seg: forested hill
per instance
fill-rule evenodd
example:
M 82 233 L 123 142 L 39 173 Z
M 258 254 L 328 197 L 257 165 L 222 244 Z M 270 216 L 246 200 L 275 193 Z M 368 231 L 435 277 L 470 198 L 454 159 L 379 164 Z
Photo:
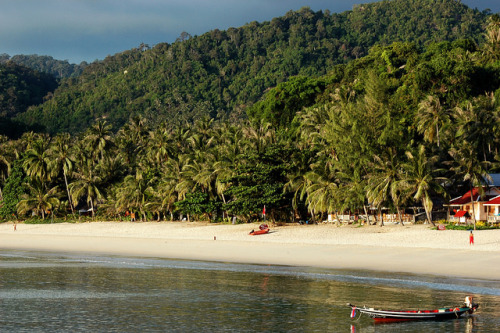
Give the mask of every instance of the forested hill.
M 336 14 L 325 11 L 314 12 L 308 8 L 289 12 L 284 16 L 263 23 L 253 22 L 239 28 L 231 28 L 226 31 L 214 30 L 199 36 L 192 37 L 185 32 L 174 44 L 159 44 L 151 48 L 146 45 L 108 57 L 87 67 L 79 77 L 64 80 L 50 100 L 18 116 L 19 120 L 31 125 L 40 124 L 50 133 L 65 131 L 73 133 L 82 131 L 98 119 L 106 119 L 117 131 L 132 115 L 142 114 L 156 124 L 166 120 L 171 125 L 182 124 L 203 117 L 226 119 L 238 119 L 244 116 L 246 107 L 261 98 L 266 90 L 296 75 L 321 76 L 337 65 L 366 55 L 370 47 L 377 43 L 388 44 L 398 41 L 412 41 L 422 46 L 429 42 L 469 38 L 477 42 L 481 38 L 487 14 L 469 8 L 457 0 L 394 0 L 355 6 L 352 11 Z
M 18 65 L 12 62 L 8 62 L 4 64 L 0 64 L 0 135 L 3 134 L 10 136 L 16 136 L 20 135 L 19 131 L 23 131 L 24 126 L 20 126 L 11 120 L 17 113 L 25 111 L 29 106 L 42 103 L 45 96 L 56 89 L 57 85 L 56 79 L 52 75 L 38 72 L 26 67 Z
M 57 60 L 50 56 L 32 55 L 17 55 L 11 56 L 7 54 L 0 54 L 0 63 L 3 64 L 11 62 L 30 68 L 39 72 L 46 73 L 52 75 L 56 78 L 59 79 L 79 76 L 87 65 L 86 61 L 79 64 L 71 64 L 66 60 Z

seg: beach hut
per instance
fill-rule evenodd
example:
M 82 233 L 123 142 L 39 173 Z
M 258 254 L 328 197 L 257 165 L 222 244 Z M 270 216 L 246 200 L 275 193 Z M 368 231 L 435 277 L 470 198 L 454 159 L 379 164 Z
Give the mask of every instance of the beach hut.
M 500 196 L 496 196 L 484 204 L 486 208 L 487 212 L 487 219 L 488 223 L 491 223 L 496 224 L 500 223 Z
M 483 194 L 481 195 L 478 187 L 477 186 L 460 197 L 455 198 L 450 201 L 448 205 L 450 209 L 453 209 L 454 214 L 450 216 L 449 220 L 457 222 L 466 222 L 466 212 L 471 217 L 474 215 L 476 221 L 487 221 L 488 209 L 483 205 L 496 196 L 500 196 L 500 191 L 497 187 L 487 188 L 483 188 Z
M 485 179 L 482 193 L 479 191 L 480 187 L 475 187 L 461 196 L 453 199 L 446 205 L 443 206 L 448 206 L 448 220 L 463 223 L 467 222 L 468 218 L 474 216 L 476 221 L 487 221 L 489 215 L 491 215 L 489 206 L 485 206 L 490 200 L 500 195 L 500 174 L 489 174 L 489 179 Z M 450 214 L 450 210 L 452 210 L 454 214 Z

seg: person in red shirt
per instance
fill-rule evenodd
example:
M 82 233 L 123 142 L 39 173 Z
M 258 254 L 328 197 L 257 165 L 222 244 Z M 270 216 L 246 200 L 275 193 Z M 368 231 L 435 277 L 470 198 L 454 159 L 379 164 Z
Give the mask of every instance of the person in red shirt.
M 472 231 L 470 231 L 469 242 L 470 245 L 474 245 L 474 236 Z

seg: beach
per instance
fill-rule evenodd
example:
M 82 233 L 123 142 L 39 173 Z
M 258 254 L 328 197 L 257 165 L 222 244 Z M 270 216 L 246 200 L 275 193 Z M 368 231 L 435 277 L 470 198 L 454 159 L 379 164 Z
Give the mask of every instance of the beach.
M 338 227 L 333 224 L 305 225 L 292 225 L 273 227 L 268 235 L 249 236 L 250 230 L 258 228 L 259 224 L 246 224 L 232 225 L 191 222 L 83 222 L 79 223 L 36 224 L 19 224 L 5 223 L 0 224 L 0 250 L 21 250 L 66 253 L 81 253 L 133 257 L 146 257 L 273 265 L 284 265 L 356 270 L 367 270 L 490 280 L 500 280 L 500 230 L 483 230 L 475 232 L 475 245 L 469 245 L 469 232 L 452 230 L 437 231 L 426 225 L 414 225 L 358 226 L 346 225 Z

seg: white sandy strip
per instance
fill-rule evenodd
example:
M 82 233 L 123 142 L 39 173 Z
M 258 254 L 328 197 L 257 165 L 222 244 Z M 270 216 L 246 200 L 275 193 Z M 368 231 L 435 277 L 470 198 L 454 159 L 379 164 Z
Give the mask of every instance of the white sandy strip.
M 500 280 L 500 230 L 475 231 L 475 246 L 469 246 L 468 231 L 437 231 L 421 225 L 403 227 L 398 225 L 353 227 L 349 226 L 337 227 L 333 225 L 312 225 L 275 227 L 268 235 L 248 236 L 249 230 L 258 228 L 258 224 L 226 225 L 186 222 L 139 223 L 121 222 L 97 222 L 93 223 L 69 223 L 42 225 L 18 224 L 16 232 L 12 223 L 0 223 L 0 249 L 10 249 L 63 252 L 95 253 L 128 256 L 154 257 L 249 263 L 321 267 L 343 269 L 362 269 Z

